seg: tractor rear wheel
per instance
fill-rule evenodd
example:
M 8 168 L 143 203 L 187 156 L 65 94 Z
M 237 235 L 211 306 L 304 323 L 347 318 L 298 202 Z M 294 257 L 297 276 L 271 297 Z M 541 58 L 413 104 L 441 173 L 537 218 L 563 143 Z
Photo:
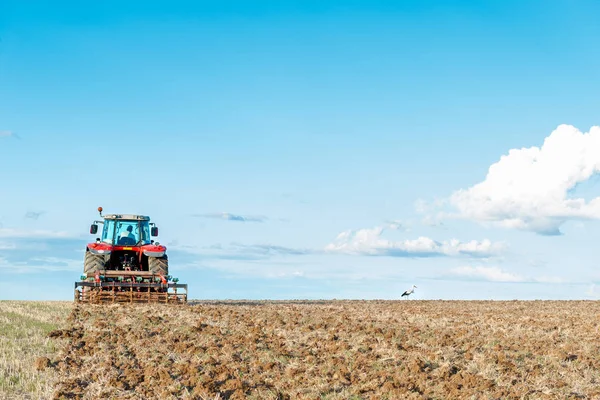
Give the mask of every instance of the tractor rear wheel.
M 104 269 L 105 260 L 104 255 L 98 255 L 94 254 L 89 251 L 86 251 L 84 261 L 84 274 L 93 273 Z
M 166 254 L 161 257 L 149 257 L 148 260 L 149 271 L 154 274 L 158 275 L 162 275 L 164 276 L 168 275 L 168 258 Z

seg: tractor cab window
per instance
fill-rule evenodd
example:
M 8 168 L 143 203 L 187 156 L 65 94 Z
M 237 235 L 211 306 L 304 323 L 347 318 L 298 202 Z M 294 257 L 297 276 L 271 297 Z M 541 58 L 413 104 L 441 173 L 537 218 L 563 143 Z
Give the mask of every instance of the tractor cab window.
M 141 244 L 143 245 L 150 244 L 151 240 L 150 230 L 149 223 L 148 221 L 142 221 L 140 222 L 141 230 Z
M 137 245 L 140 240 L 140 231 L 138 221 L 116 221 L 116 245 L 120 245 L 129 246 Z
M 101 237 L 102 242 L 112 244 L 115 230 L 115 221 L 113 220 L 105 220 L 104 227 L 103 225 L 102 239 Z
M 101 240 L 102 242 L 121 246 L 128 246 L 145 245 L 151 243 L 151 239 L 149 223 L 148 221 L 126 220 L 112 220 L 106 219 L 104 225 Z

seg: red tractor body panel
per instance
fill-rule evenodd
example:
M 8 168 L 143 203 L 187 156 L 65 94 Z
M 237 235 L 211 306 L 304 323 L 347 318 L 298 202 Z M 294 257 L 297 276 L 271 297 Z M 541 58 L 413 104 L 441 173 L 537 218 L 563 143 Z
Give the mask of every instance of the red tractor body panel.
M 113 245 L 108 243 L 98 242 L 91 242 L 93 243 L 88 243 L 87 247 L 92 253 L 97 254 L 109 254 L 114 251 L 132 251 L 137 253 L 141 253 L 148 256 L 157 257 L 164 255 L 167 249 L 166 246 L 161 245 L 151 244 L 140 246 L 127 246 Z

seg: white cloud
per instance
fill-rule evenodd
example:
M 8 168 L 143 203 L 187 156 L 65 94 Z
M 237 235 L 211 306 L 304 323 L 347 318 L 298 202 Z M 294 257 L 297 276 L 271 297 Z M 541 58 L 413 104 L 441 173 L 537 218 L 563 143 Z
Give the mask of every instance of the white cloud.
M 216 244 L 202 247 L 200 246 L 184 245 L 178 244 L 174 246 L 169 244 L 168 248 L 172 251 L 177 252 L 179 256 L 186 257 L 209 259 L 234 260 L 244 261 L 257 260 L 262 260 L 275 257 L 298 256 L 317 254 L 315 250 L 304 248 L 295 248 L 270 244 L 259 244 L 247 245 L 240 243 L 231 243 L 228 245 Z
M 5 137 L 10 137 L 20 139 L 20 137 L 15 133 L 9 130 L 0 130 L 0 138 Z
M 83 252 L 86 241 L 63 232 L 40 230 L 24 230 L 8 228 L 0 228 L 0 270 L 24 274 L 51 271 L 68 271 L 73 272 L 83 270 Z
M 69 238 L 72 236 L 65 232 L 60 231 L 38 230 L 28 230 L 9 228 L 0 228 L 0 238 L 43 238 L 47 239 L 56 238 Z
M 300 278 L 305 277 L 305 273 L 302 271 L 297 270 L 291 271 L 284 271 L 279 270 L 275 271 L 267 271 L 265 274 L 266 277 L 271 278 Z
M 394 241 L 386 240 L 381 237 L 386 228 L 376 227 L 371 229 L 348 230 L 339 234 L 334 242 L 325 247 L 325 251 L 331 253 L 340 253 L 344 254 L 401 257 L 460 256 L 487 257 L 497 254 L 505 248 L 504 244 L 498 243 L 493 243 L 489 240 L 464 242 L 454 239 L 442 242 L 435 241 L 427 237 L 422 237 L 412 240 Z
M 23 274 L 36 273 L 47 271 L 51 272 L 66 271 L 74 272 L 82 270 L 82 260 L 65 259 L 54 257 L 33 257 L 23 261 L 13 262 L 6 258 L 0 257 L 0 271 L 7 270 L 11 273 Z
M 26 213 L 24 217 L 27 219 L 29 219 L 38 220 L 41 215 L 45 214 L 45 211 L 40 211 L 38 212 L 34 211 L 30 211 Z
M 586 181 L 600 171 L 600 126 L 593 126 L 588 133 L 583 133 L 569 125 L 559 125 L 544 141 L 541 147 L 512 149 L 497 162 L 490 166 L 485 180 L 467 189 L 455 191 L 448 201 L 458 212 L 458 216 L 480 222 L 493 224 L 509 228 L 533 231 L 541 234 L 552 235 L 560 234 L 559 228 L 565 221 L 575 219 L 600 219 L 600 197 L 587 201 L 581 198 L 568 198 L 569 192 L 579 184 Z
M 389 229 L 396 230 L 398 230 L 408 232 L 410 231 L 410 229 L 405 222 L 398 220 L 391 220 L 386 222 Z
M 426 226 L 444 229 L 446 229 L 443 222 L 440 219 L 430 215 L 426 215 L 422 220 L 421 223 Z
M 265 216 L 253 216 L 234 214 L 226 212 L 219 213 L 195 214 L 192 216 L 197 217 L 215 219 L 221 219 L 229 221 L 246 222 L 265 222 L 268 218 Z
M 598 291 L 596 286 L 595 284 L 591 284 L 589 288 L 585 293 L 585 295 L 591 298 L 596 299 L 600 299 L 600 291 Z
M 523 282 L 526 280 L 521 276 L 504 271 L 497 267 L 488 267 L 478 266 L 474 267 L 470 266 L 462 266 L 453 269 L 450 271 L 453 275 L 457 275 L 472 278 L 478 278 L 489 281 L 498 282 Z
M 450 270 L 451 275 L 460 276 L 466 278 L 488 281 L 495 282 L 524 282 L 547 283 L 561 283 L 564 281 L 561 278 L 548 276 L 543 276 L 531 278 L 505 271 L 498 267 L 470 266 L 462 266 Z

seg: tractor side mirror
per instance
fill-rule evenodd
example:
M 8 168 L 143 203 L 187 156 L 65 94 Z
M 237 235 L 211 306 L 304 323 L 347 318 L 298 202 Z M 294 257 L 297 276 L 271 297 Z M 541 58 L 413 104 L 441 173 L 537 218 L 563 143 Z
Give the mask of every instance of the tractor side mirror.
M 90 228 L 90 234 L 96 234 L 98 230 L 98 225 L 96 224 L 92 224 Z
M 152 227 L 151 230 L 151 236 L 155 237 L 158 236 L 158 227 Z

